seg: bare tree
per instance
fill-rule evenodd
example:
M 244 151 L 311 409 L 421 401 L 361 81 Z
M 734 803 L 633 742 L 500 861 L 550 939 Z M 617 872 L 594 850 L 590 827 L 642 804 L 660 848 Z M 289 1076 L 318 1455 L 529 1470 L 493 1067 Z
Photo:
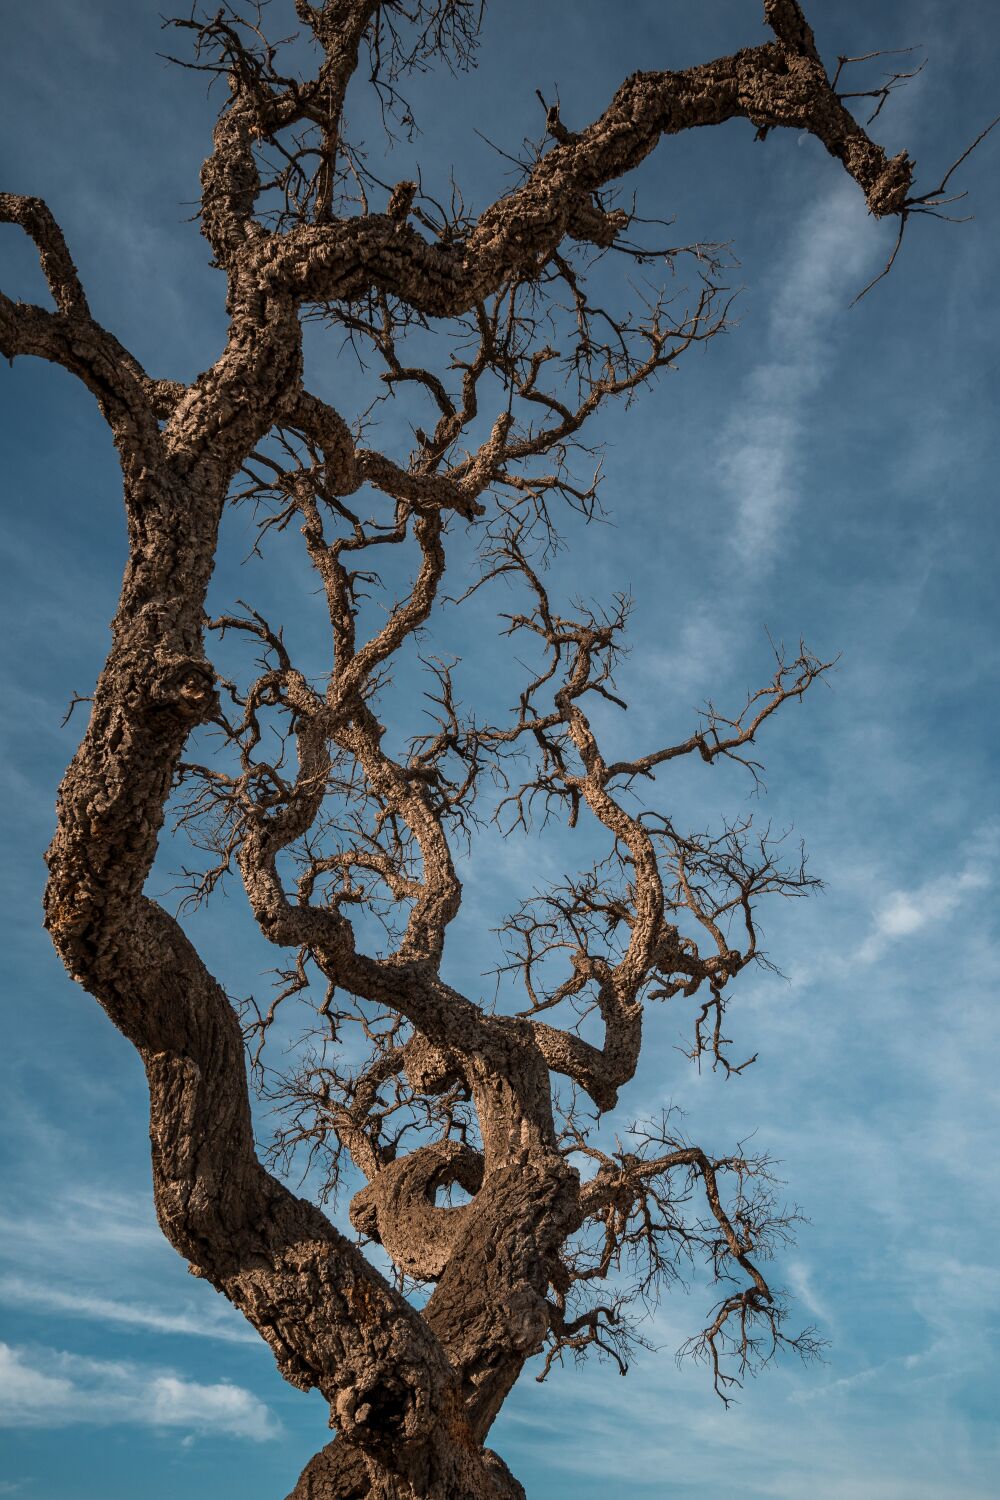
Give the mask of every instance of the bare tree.
M 152 377 L 93 316 L 60 228 L 40 199 L 2 195 L 0 216 L 34 240 L 55 310 L 0 298 L 0 351 L 54 360 L 89 387 L 112 431 L 122 469 L 130 556 L 88 727 L 60 789 L 45 919 L 62 961 L 139 1051 L 149 1077 L 155 1206 L 168 1241 L 260 1331 L 289 1383 L 322 1391 L 337 1435 L 300 1476 L 294 1497 L 514 1497 L 524 1491 L 484 1441 L 527 1359 L 598 1351 L 624 1367 L 643 1306 L 692 1259 L 704 1258 L 720 1297 L 690 1349 L 707 1360 L 720 1394 L 784 1344 L 810 1354 L 815 1335 L 786 1331 L 784 1302 L 760 1269 L 792 1224 L 775 1199 L 767 1158 L 707 1152 L 665 1117 L 606 1149 L 597 1127 L 637 1068 L 647 1001 L 691 1001 L 691 1057 L 734 1071 L 723 1022 L 731 981 L 758 960 L 758 899 L 807 891 L 805 867 L 748 823 L 690 834 L 656 803 L 671 759 L 751 759 L 764 724 L 827 669 L 802 648 L 733 714 L 710 709 L 687 739 L 614 759 L 602 750 L 592 717 L 595 699 L 618 705 L 613 676 L 629 602 L 568 609 L 549 596 L 544 563 L 561 507 L 594 508 L 599 465 L 581 434 L 598 407 L 628 398 L 725 325 L 727 302 L 717 248 L 663 246 L 611 192 L 669 134 L 741 118 L 763 139 L 776 126 L 813 133 L 851 177 L 877 218 L 937 209 L 944 194 L 914 196 L 907 154 L 888 158 L 847 109 L 839 68 L 832 82 L 795 0 L 763 0 L 768 41 L 692 69 L 630 76 L 593 123 L 574 129 L 545 101 L 543 138 L 519 158 L 517 184 L 478 214 L 455 191 L 444 205 L 412 181 L 384 185 L 341 127 L 348 85 L 375 90 L 389 130 L 411 126 L 402 88 L 413 69 L 472 62 L 482 15 L 476 0 L 295 0 L 295 15 L 317 63 L 311 77 L 284 70 L 288 53 L 265 38 L 261 12 L 232 6 L 174 23 L 194 43 L 184 65 L 219 76 L 226 94 L 201 180 L 200 227 L 227 282 L 228 341 L 213 365 L 189 385 Z M 491 819 L 514 838 L 538 820 L 597 829 L 605 845 L 596 863 L 548 891 L 531 890 L 507 921 L 495 1003 L 457 992 L 441 975 L 447 932 L 463 897 L 454 852 Z M 284 956 L 272 1004 L 239 1015 L 174 916 L 144 893 L 169 803 L 206 858 L 191 876 L 192 902 L 237 872 L 259 930 Z M 298 527 L 329 616 L 330 656 L 321 681 L 295 663 L 280 628 L 247 605 L 208 620 L 205 601 L 226 503 L 254 506 L 262 552 L 279 529 Z M 449 551 L 473 538 L 480 571 L 451 591 L 454 606 L 501 580 L 516 604 L 502 625 L 527 665 L 517 706 L 497 723 L 462 710 L 452 663 L 413 650 L 444 593 Z M 381 409 L 340 409 L 303 386 L 302 320 L 320 320 L 381 390 Z M 688 301 L 653 291 L 632 310 L 596 301 L 588 270 L 603 255 L 691 270 Z M 378 717 L 392 666 L 427 673 L 434 723 L 405 742 Z M 331 1190 L 361 1173 L 349 1210 L 360 1244 L 279 1179 L 301 1147 Z M 312 1040 L 293 1074 L 276 1081 L 261 1050 L 280 1006 L 305 1005 Z M 256 1066 L 283 1109 L 270 1157 L 257 1154 L 248 1085 Z M 415 415 L 408 456 L 366 445 L 381 410 Z M 219 676 L 206 655 L 206 631 L 246 646 L 243 675 Z M 410 582 L 394 597 L 374 568 L 404 556 Z M 378 1245 L 397 1270 L 390 1282 L 362 1251 Z

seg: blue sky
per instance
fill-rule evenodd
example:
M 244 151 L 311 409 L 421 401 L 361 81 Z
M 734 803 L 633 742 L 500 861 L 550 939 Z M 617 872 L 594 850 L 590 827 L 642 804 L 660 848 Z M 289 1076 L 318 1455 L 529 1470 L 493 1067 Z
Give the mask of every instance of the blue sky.
M 647 746 L 687 732 L 699 702 L 733 703 L 768 673 L 767 633 L 842 658 L 836 674 L 768 736 L 766 817 L 804 837 L 825 894 L 767 914 L 767 949 L 786 977 L 742 975 L 732 1026 L 761 1060 L 739 1080 L 693 1074 L 676 1049 L 680 1020 L 660 1010 L 620 1121 L 678 1103 L 693 1137 L 721 1152 L 754 1129 L 810 1218 L 779 1274 L 832 1344 L 822 1366 L 772 1368 L 724 1412 L 703 1370 L 672 1361 L 711 1295 L 702 1285 L 666 1301 L 649 1332 L 661 1352 L 643 1356 L 624 1382 L 608 1367 L 568 1368 L 539 1388 L 527 1372 L 492 1435 L 533 1496 L 689 1500 L 706 1493 L 792 1500 L 811 1492 L 838 1500 L 986 1500 L 997 1495 L 998 1125 L 996 970 L 1000 819 L 996 789 L 997 615 L 997 149 L 987 141 L 962 175 L 975 221 L 960 227 L 915 221 L 892 276 L 851 311 L 847 304 L 884 261 L 892 239 L 814 142 L 774 136 L 761 147 L 739 124 L 667 142 L 637 177 L 643 212 L 677 216 L 674 237 L 733 241 L 738 324 L 632 407 L 605 418 L 608 525 L 573 532 L 552 587 L 602 598 L 625 586 L 637 600 L 622 686 L 629 736 Z M 52 832 L 54 792 L 81 725 L 59 726 L 72 692 L 86 693 L 102 661 L 124 555 L 114 452 L 88 396 L 59 371 L 21 360 L 1 371 L 5 506 L 3 701 L 5 1023 L 0 1094 L 0 1492 L 37 1500 L 215 1499 L 277 1500 L 326 1436 L 324 1404 L 283 1384 L 264 1345 L 161 1241 L 150 1207 L 144 1084 L 137 1060 L 90 998 L 70 985 L 40 929 L 41 854 Z M 4 187 L 45 196 L 63 225 L 97 314 L 157 374 L 189 379 L 217 355 L 224 332 L 223 289 L 190 216 L 211 116 L 199 81 L 162 65 L 158 6 L 111 0 L 87 7 L 44 0 L 7 16 L 0 107 Z M 471 127 L 512 148 L 537 126 L 534 90 L 558 84 L 569 125 L 588 119 L 632 68 L 682 65 L 761 38 L 755 3 L 544 6 L 513 0 L 488 23 L 480 73 L 418 86 L 419 159 L 444 175 L 451 164 L 479 203 L 504 185 L 499 163 Z M 878 121 L 886 145 L 911 149 L 927 187 L 995 112 L 1000 13 L 993 5 L 824 0 L 817 26 L 826 55 L 920 42 L 929 67 Z M 488 929 L 517 896 L 578 858 L 570 843 L 555 836 L 525 846 L 488 841 L 463 870 L 468 900 L 453 943 L 452 973 L 471 988 L 494 957 Z M 274 958 L 256 942 L 236 891 L 193 924 L 206 958 L 234 994 L 252 990 Z M 692 826 L 747 807 L 747 783 L 699 762 L 662 781 L 662 800 Z M 315 634 L 301 561 L 289 549 L 252 576 L 254 599 L 283 605 L 307 652 Z M 10 295 L 42 299 L 37 270 L 14 229 L 0 236 L 0 285 Z M 223 608 L 248 587 L 242 521 L 227 530 L 212 602 Z M 311 337 L 308 358 L 318 381 L 344 386 L 335 348 Z M 495 679 L 502 656 L 485 643 L 471 666 Z M 166 851 L 150 888 L 164 892 L 179 861 Z M 470 616 L 487 639 L 493 604 Z M 387 171 L 408 176 L 404 151 Z

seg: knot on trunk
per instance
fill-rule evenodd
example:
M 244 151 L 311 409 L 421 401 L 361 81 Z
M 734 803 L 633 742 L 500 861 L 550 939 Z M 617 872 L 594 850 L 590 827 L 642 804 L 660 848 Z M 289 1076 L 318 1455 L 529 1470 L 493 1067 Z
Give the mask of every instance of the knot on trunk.
M 215 686 L 214 672 L 204 660 L 191 657 L 174 656 L 158 659 L 150 674 L 148 693 L 150 705 L 156 710 L 169 712 L 172 717 L 190 726 L 204 722 L 218 711 L 219 704 Z
M 594 244 L 602 248 L 610 248 L 618 237 L 628 226 L 629 214 L 623 210 L 605 211 L 590 195 L 582 198 L 574 206 L 567 223 L 567 231 L 573 239 Z
M 874 217 L 883 217 L 899 213 L 904 209 L 912 184 L 914 164 L 905 150 L 887 162 L 884 169 L 866 193 L 867 204 Z
M 456 1057 L 437 1047 L 418 1031 L 406 1045 L 404 1067 L 410 1082 L 416 1092 L 431 1095 L 439 1095 L 461 1080 L 462 1075 Z

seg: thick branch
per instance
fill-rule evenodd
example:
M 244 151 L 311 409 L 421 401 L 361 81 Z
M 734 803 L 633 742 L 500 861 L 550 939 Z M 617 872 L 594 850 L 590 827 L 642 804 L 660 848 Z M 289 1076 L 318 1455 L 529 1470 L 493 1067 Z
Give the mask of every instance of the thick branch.
M 431 244 L 407 226 L 379 214 L 331 227 L 304 226 L 261 248 L 258 265 L 267 285 L 286 289 L 300 302 L 320 302 L 355 296 L 374 284 L 433 317 L 457 316 L 487 298 L 513 277 L 533 275 L 550 260 L 563 238 L 574 233 L 574 217 L 597 191 L 639 165 L 663 136 L 739 118 L 750 120 L 762 137 L 774 126 L 809 131 L 837 158 L 858 184 L 876 217 L 901 213 L 911 185 L 912 165 L 904 152 L 891 159 L 866 134 L 835 93 L 813 49 L 802 42 L 808 31 L 797 4 L 768 2 L 764 11 L 780 40 L 682 71 L 637 73 L 625 81 L 602 116 L 568 142 L 555 145 L 532 169 L 523 185 L 484 211 L 463 245 Z M 625 223 L 610 215 L 601 234 L 610 245 Z

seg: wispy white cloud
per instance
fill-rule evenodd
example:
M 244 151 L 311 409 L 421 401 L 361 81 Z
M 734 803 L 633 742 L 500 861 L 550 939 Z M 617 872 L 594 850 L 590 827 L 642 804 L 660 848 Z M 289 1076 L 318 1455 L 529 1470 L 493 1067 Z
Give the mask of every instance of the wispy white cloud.
M 863 203 L 854 186 L 844 184 L 832 189 L 808 209 L 773 271 L 773 284 L 778 288 L 759 336 L 762 355 L 747 373 L 718 434 L 714 475 L 731 507 L 729 530 L 729 576 L 725 590 L 691 602 L 668 647 L 649 643 L 642 657 L 642 671 L 679 693 L 706 691 L 737 654 L 746 631 L 740 608 L 773 567 L 784 528 L 799 500 L 816 487 L 808 462 L 807 439 L 813 420 L 809 404 L 832 377 L 835 333 L 849 303 L 866 279 L 876 242 Z M 752 628 L 761 631 L 759 615 Z
M 20 1215 L 0 1215 L 0 1305 L 50 1317 L 55 1330 L 59 1320 L 73 1319 L 130 1332 L 138 1337 L 153 1335 L 214 1340 L 266 1352 L 266 1345 L 240 1315 L 204 1281 L 193 1282 L 156 1223 L 149 1192 L 121 1192 L 90 1182 L 62 1183 L 54 1176 L 45 1195 L 30 1194 Z
M 873 248 L 864 209 L 855 189 L 843 185 L 828 193 L 806 214 L 775 276 L 781 289 L 771 305 L 765 340 L 768 352 L 747 377 L 737 408 L 726 424 L 720 442 L 719 473 L 734 502 L 737 516 L 731 544 L 743 563 L 766 564 L 773 555 L 781 529 L 807 480 L 804 446 L 809 400 L 830 375 L 830 347 L 835 324 L 857 288 Z
M 802 1260 L 793 1260 L 786 1266 L 785 1277 L 789 1289 L 797 1301 L 814 1317 L 829 1327 L 832 1321 L 831 1311 L 825 1299 L 816 1287 L 813 1271 Z
M 227 1436 L 260 1443 L 281 1436 L 281 1426 L 264 1402 L 244 1388 L 225 1382 L 210 1385 L 184 1380 L 171 1371 L 153 1369 L 128 1361 L 103 1361 L 45 1348 L 22 1348 L 0 1343 L 0 1427 L 56 1428 L 74 1424 L 101 1426 L 123 1424 L 182 1430 L 190 1434 Z
M 669 1475 L 669 1493 L 687 1499 L 710 1492 L 728 1495 L 736 1489 L 749 1500 L 799 1500 L 807 1493 L 847 1500 L 895 1500 L 901 1493 L 916 1500 L 989 1500 L 989 1454 L 969 1454 L 965 1422 L 941 1403 L 941 1385 L 901 1385 L 907 1374 L 902 1360 L 895 1360 L 893 1386 L 903 1399 L 888 1429 L 872 1419 L 873 1405 L 893 1397 L 882 1388 L 887 1365 L 851 1371 L 844 1377 L 777 1371 L 769 1379 L 770 1393 L 749 1385 L 728 1412 L 700 1398 L 698 1370 L 673 1370 L 666 1361 L 637 1381 L 609 1382 L 608 1372 L 595 1367 L 565 1372 L 554 1386 L 520 1396 L 500 1420 L 504 1451 L 516 1466 L 530 1459 L 565 1486 L 565 1476 L 577 1476 L 587 1495 L 599 1493 L 593 1481 L 602 1480 L 610 1494 L 664 1495 L 664 1475 Z M 811 1384 L 814 1397 L 802 1402 Z
M 662 684 L 681 701 L 688 694 L 697 702 L 703 700 L 708 690 L 717 681 L 725 663 L 733 656 L 733 642 L 736 630 L 732 620 L 721 615 L 714 601 L 702 601 L 692 605 L 690 614 L 679 624 L 666 645 L 654 641 L 643 653 L 641 671 L 646 679 Z M 659 720 L 664 709 L 658 697 L 652 711 Z M 638 695 L 638 705 L 643 706 L 642 696 Z
M 163 1245 L 162 1234 L 156 1223 L 150 1195 L 117 1191 L 96 1186 L 66 1185 L 52 1182 L 46 1194 L 45 1207 L 36 1212 L 25 1202 L 19 1215 L 0 1214 L 0 1254 L 15 1259 L 40 1253 L 54 1257 L 61 1251 L 75 1258 L 90 1247 L 104 1251 L 145 1253 Z
M 46 1312 L 97 1321 L 132 1329 L 209 1338 L 230 1342 L 260 1344 L 259 1336 L 234 1314 L 216 1313 L 209 1309 L 167 1311 L 153 1306 L 95 1295 L 83 1290 L 67 1290 L 62 1287 L 32 1282 L 17 1276 L 1 1276 L 0 1281 L 0 1301 L 10 1306 L 31 1307 Z
M 902 888 L 892 889 L 876 908 L 870 930 L 857 952 L 857 958 L 866 964 L 875 961 L 893 944 L 947 920 L 973 895 L 990 887 L 993 881 L 1000 831 L 995 825 L 989 825 L 968 850 L 963 866 L 955 872 L 937 876 L 908 889 Z

